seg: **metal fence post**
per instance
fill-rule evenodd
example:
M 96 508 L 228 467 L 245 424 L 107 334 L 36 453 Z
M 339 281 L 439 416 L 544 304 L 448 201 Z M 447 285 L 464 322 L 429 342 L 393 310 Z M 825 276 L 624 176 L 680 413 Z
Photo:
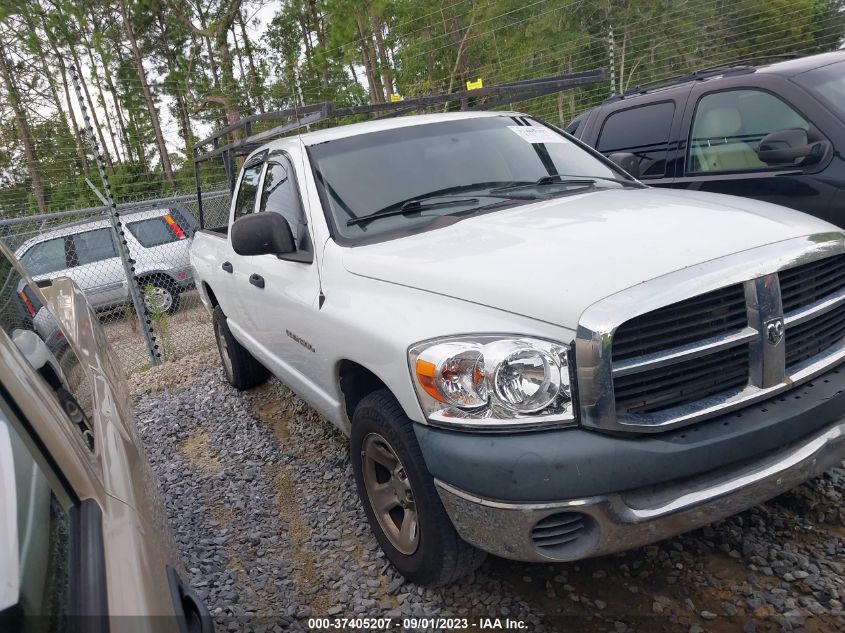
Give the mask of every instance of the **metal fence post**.
M 120 215 L 114 202 L 102 158 L 82 93 L 78 75 L 79 69 L 74 65 L 70 65 L 71 75 L 90 145 L 92 149 L 103 187 L 103 193 L 98 196 L 107 208 L 110 221 L 113 230 L 118 252 L 125 274 L 131 300 L 134 307 L 149 355 L 152 365 L 158 365 L 161 361 L 161 356 L 152 331 L 150 319 L 135 275 L 134 263 L 128 250 Z

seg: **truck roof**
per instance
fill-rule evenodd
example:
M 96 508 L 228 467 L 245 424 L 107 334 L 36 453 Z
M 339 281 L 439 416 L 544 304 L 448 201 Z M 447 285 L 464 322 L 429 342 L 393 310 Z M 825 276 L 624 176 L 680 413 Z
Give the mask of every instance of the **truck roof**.
M 522 113 L 499 111 L 479 111 L 465 112 L 455 112 L 404 116 L 379 119 L 329 128 L 274 140 L 262 146 L 253 153 L 269 150 L 281 149 L 292 141 L 301 142 L 308 146 L 314 145 L 341 138 L 399 128 L 448 121 L 466 119 L 508 116 L 526 116 Z

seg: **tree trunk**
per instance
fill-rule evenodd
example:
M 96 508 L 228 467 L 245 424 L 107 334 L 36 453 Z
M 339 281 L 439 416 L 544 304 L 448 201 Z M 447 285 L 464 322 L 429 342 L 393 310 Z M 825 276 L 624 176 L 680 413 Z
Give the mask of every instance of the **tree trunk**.
M 374 55 L 372 53 L 372 43 L 371 39 L 364 29 L 364 23 L 360 14 L 356 13 L 355 17 L 359 39 L 361 47 L 362 59 L 366 74 L 371 101 L 375 103 L 380 103 L 384 101 L 384 94 L 375 65 Z
M 326 46 L 325 34 L 323 30 L 321 21 L 317 9 L 316 0 L 308 0 L 308 5 L 310 18 L 313 23 L 318 43 L 321 49 L 321 82 L 324 88 L 329 88 L 328 58 L 328 53 Z
M 117 161 L 122 162 L 122 158 L 112 124 L 107 102 L 106 102 L 99 78 L 99 75 L 90 45 L 86 43 L 85 48 L 91 65 L 90 70 L 93 81 L 99 97 L 99 102 L 102 108 L 109 134 Z
M 70 48 L 72 57 L 76 67 L 79 80 L 81 86 L 87 103 L 93 125 L 99 139 L 101 152 L 109 170 L 113 172 L 113 166 L 112 159 L 107 147 L 96 111 L 88 89 L 87 83 L 82 73 L 82 67 L 75 47 L 71 45 Z
M 135 149 L 140 162 L 147 167 L 147 159 L 144 139 L 141 134 L 137 118 L 132 107 L 127 107 L 127 117 L 129 128 L 136 144 Z M 126 60 L 123 55 L 121 46 L 117 46 L 115 50 L 119 66 L 123 66 Z
M 40 10 L 39 15 L 41 24 L 47 42 L 54 55 L 61 75 L 64 94 L 68 114 L 72 128 L 73 135 L 77 156 L 78 166 L 82 174 L 89 171 L 88 163 L 87 154 L 84 148 L 83 141 L 77 121 L 70 93 L 70 87 L 64 62 L 64 58 L 59 52 L 54 33 L 48 27 L 45 18 L 44 12 Z M 45 70 L 49 78 L 53 76 Z
M 122 108 L 121 100 L 115 86 L 112 75 L 108 65 L 109 57 L 103 48 L 100 40 L 95 37 L 94 42 L 97 53 L 102 63 L 104 76 L 108 90 L 111 95 L 114 104 L 117 122 L 125 152 L 130 162 L 135 160 L 132 147 L 126 126 Z M 119 49 L 120 43 L 117 42 L 115 48 Z
M 177 118 L 181 135 L 185 144 L 185 151 L 186 157 L 190 158 L 192 155 L 194 143 L 188 110 L 182 84 L 181 86 L 179 80 L 175 81 L 173 90 L 177 108 Z M 168 33 L 166 23 L 163 12 L 159 9 L 157 16 L 158 21 L 162 38 L 162 47 L 170 77 L 182 77 L 178 72 L 176 60 L 174 57 L 172 47 L 168 45 L 169 41 Z
M 121 0 L 120 5 L 125 30 L 136 66 L 144 97 L 151 120 L 161 161 L 165 176 L 169 184 L 174 185 L 174 178 L 172 168 L 161 128 L 157 111 L 147 80 L 146 74 L 141 56 L 130 20 L 127 0 Z
M 255 91 L 255 98 L 261 113 L 265 113 L 265 107 L 264 103 L 260 78 L 255 64 L 253 46 L 248 36 L 242 12 L 239 9 L 237 17 L 240 26 L 244 50 L 247 56 L 251 81 Z
M 226 115 L 228 125 L 235 123 L 240 119 L 240 114 L 234 97 L 237 93 L 237 87 L 234 76 L 233 67 L 233 62 L 229 48 L 227 38 L 228 30 L 228 26 L 221 26 L 217 31 L 215 38 L 215 43 L 217 47 L 218 59 L 220 60 L 221 78 L 221 95 Z M 240 132 L 235 132 L 232 137 L 236 140 L 240 138 Z
M 33 193 L 39 213 L 46 213 L 47 209 L 43 184 L 38 167 L 38 163 L 30 128 L 17 86 L 14 82 L 13 74 L 5 51 L 5 45 L 0 42 L 0 75 L 6 88 L 8 100 L 14 114 L 15 124 L 18 131 L 19 138 L 24 148 L 24 155 L 31 183 Z
M 374 13 L 371 16 L 371 21 L 376 43 L 380 64 L 382 81 L 385 93 L 385 99 L 389 101 L 390 95 L 394 92 L 393 84 L 393 80 L 390 68 L 390 63 L 387 54 L 382 31 L 383 24 L 379 16 Z

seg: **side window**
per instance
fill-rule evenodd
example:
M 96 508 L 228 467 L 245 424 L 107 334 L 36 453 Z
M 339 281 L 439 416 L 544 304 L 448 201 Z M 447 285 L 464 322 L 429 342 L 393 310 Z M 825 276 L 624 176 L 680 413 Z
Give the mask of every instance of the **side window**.
M 295 182 L 292 177 L 292 167 L 286 159 L 280 158 L 278 162 L 270 162 L 266 171 L 259 212 L 269 211 L 277 213 L 285 217 L 290 225 L 295 241 L 299 245 L 305 229 L 305 217 L 301 205 L 298 191 Z
M 51 486 L 51 480 L 39 464 L 40 458 L 18 432 L 4 411 L 0 410 L 0 484 L 5 492 L 0 498 L 0 516 L 4 519 L 0 529 L 0 568 L 4 577 L 0 590 L 0 620 L 13 631 L 30 631 L 33 622 L 54 622 L 50 630 L 64 630 L 64 616 L 70 615 L 70 578 L 69 569 L 72 543 L 70 535 L 69 507 L 63 493 L 56 494 Z
M 243 216 L 254 212 L 257 195 L 259 181 L 263 163 L 259 163 L 245 169 L 239 186 L 235 208 L 233 221 L 238 219 Z
M 34 245 L 22 255 L 21 262 L 30 274 L 34 276 L 46 274 L 67 268 L 65 256 L 65 242 L 64 238 L 54 238 Z
M 606 155 L 618 152 L 632 153 L 639 158 L 641 178 L 659 178 L 665 176 L 667 150 L 675 107 L 673 102 L 663 102 L 654 104 L 626 109 L 611 114 L 604 123 L 596 144 L 597 150 Z
M 71 266 L 85 265 L 118 256 L 112 237 L 111 229 L 104 228 L 75 234 L 68 237 L 67 249 L 68 261 Z
M 697 104 L 691 131 L 686 166 L 687 173 L 738 171 L 764 169 L 768 166 L 758 158 L 757 151 L 761 139 L 772 132 L 792 128 L 809 129 L 809 123 L 786 103 L 769 93 L 758 90 L 745 89 L 711 93 L 702 97 Z
M 92 388 L 80 359 L 70 345 L 60 325 L 48 308 L 42 303 L 40 291 L 29 283 L 4 253 L 0 252 L 0 326 L 11 339 L 22 354 L 52 390 L 58 402 L 78 429 L 85 445 L 94 450 L 91 422 L 94 413 Z

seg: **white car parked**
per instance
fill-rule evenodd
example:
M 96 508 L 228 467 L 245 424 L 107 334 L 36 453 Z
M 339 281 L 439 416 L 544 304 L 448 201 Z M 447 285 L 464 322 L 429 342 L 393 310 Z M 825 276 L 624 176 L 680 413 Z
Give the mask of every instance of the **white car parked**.
M 95 309 L 107 309 L 128 303 L 130 299 L 127 279 L 117 251 L 112 228 L 108 219 L 103 217 L 66 225 L 39 235 L 27 241 L 16 250 L 15 255 L 35 280 L 69 277 L 81 288 L 89 301 Z M 178 309 L 180 301 L 179 293 L 194 285 L 189 260 L 189 247 L 192 228 L 186 212 L 164 208 L 122 214 L 124 236 L 142 288 L 151 287 L 144 294 L 148 307 L 164 312 L 173 313 Z
M 446 583 L 478 566 L 484 551 L 518 560 L 567 561 L 631 548 L 704 525 L 768 499 L 841 462 L 845 451 L 845 274 L 845 233 L 824 221 L 774 205 L 735 197 L 645 187 L 573 137 L 530 117 L 514 113 L 456 113 L 381 120 L 324 130 L 270 142 L 244 161 L 227 229 L 198 231 L 190 253 L 202 299 L 213 314 L 226 378 L 239 389 L 256 385 L 271 371 L 350 437 L 350 458 L 363 506 L 384 553 L 405 576 L 418 583 Z

